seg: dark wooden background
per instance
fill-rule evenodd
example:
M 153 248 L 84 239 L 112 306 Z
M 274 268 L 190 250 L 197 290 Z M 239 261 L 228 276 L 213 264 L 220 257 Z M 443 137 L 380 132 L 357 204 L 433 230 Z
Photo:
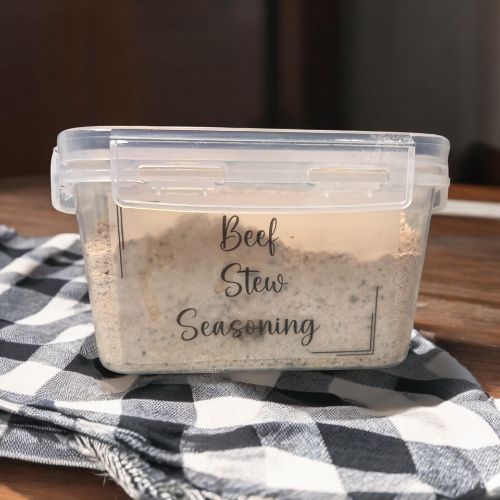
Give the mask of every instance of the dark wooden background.
M 1 102 L 3 118 L 0 124 L 3 152 L 0 175 L 7 176 L 47 172 L 52 147 L 55 143 L 57 133 L 66 128 L 88 125 L 175 125 L 271 127 L 280 125 L 295 126 L 328 127 L 335 121 L 330 113 L 333 101 L 327 81 L 332 79 L 333 66 L 322 64 L 319 47 L 333 47 L 334 32 L 325 28 L 335 17 L 335 2 L 319 0 L 308 7 L 301 1 L 229 0 L 204 1 L 194 0 L 86 0 L 80 3 L 69 0 L 24 0 L 5 5 L 0 20 L 0 42 L 2 57 Z M 316 84 L 321 75 L 321 85 Z
M 0 23 L 0 138 L 2 146 L 0 177 L 30 174 L 47 174 L 51 152 L 57 133 L 67 128 L 88 125 L 165 125 L 266 127 L 420 131 L 444 134 L 452 140 L 451 172 L 453 181 L 500 183 L 500 150 L 480 136 L 485 124 L 499 122 L 498 138 L 500 134 L 500 92 L 496 92 L 494 75 L 499 74 L 500 58 L 493 50 L 496 35 L 489 20 L 500 14 L 500 4 L 487 0 L 442 0 L 438 6 L 431 0 L 375 0 L 21 0 L 1 3 Z M 483 110 L 491 114 L 486 121 Z
M 3 115 L 0 128 L 3 146 L 2 176 L 46 172 L 57 133 L 66 128 L 88 125 L 138 124 L 147 125 L 262 125 L 266 120 L 266 73 L 263 61 L 266 56 L 266 23 L 264 1 L 229 0 L 210 2 L 186 0 L 147 0 L 143 2 L 131 0 L 87 0 L 80 2 L 68 0 L 10 2 L 0 17 L 0 42 L 4 59 L 1 84 Z

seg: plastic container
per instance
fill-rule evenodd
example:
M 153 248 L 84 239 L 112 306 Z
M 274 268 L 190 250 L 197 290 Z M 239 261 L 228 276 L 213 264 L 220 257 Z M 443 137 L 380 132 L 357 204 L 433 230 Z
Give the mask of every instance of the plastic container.
M 114 371 L 129 373 L 197 372 L 237 369 L 318 369 L 386 367 L 401 362 L 407 355 L 431 214 L 445 205 L 449 181 L 447 167 L 449 142 L 436 135 L 393 133 L 227 129 L 97 127 L 66 130 L 59 135 L 52 161 L 52 197 L 55 208 L 78 216 L 99 354 L 104 365 Z

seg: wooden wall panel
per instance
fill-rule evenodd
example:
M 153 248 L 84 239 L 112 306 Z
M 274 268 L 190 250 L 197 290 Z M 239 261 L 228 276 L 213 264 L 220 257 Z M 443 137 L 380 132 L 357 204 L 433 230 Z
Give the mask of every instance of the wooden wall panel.
M 267 8 L 265 0 L 105 0 L 86 0 L 82 2 L 71 0 L 24 0 L 17 2 L 3 2 L 0 20 L 0 136 L 2 143 L 0 176 L 48 173 L 50 154 L 58 132 L 66 128 L 87 125 L 128 124 L 159 125 L 260 126 L 267 123 Z

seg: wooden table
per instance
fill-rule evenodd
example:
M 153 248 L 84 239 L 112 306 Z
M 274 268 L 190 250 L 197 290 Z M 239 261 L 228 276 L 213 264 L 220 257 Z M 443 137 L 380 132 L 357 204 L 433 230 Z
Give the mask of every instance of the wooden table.
M 432 224 L 429 244 L 424 269 L 415 324 L 464 364 L 494 397 L 500 398 L 500 219 L 477 219 L 460 217 L 434 216 Z M 18 499 L 63 500 L 80 499 L 106 500 L 126 498 L 123 492 L 115 485 L 92 472 L 61 467 L 57 468 L 9 460 L 0 460 L 0 499 Z M 72 232 L 77 230 L 75 218 L 55 211 L 51 208 L 48 176 L 42 178 L 0 179 L 0 223 L 15 226 L 20 233 L 31 235 L 47 235 L 59 232 Z M 450 194 L 452 198 L 500 202 L 500 188 L 457 186 L 451 187 Z

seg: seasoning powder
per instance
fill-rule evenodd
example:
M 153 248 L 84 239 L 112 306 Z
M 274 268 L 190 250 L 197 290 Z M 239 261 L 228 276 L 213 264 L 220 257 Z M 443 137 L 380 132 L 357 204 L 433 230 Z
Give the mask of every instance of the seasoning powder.
M 412 323 L 419 270 L 420 237 L 398 211 L 370 214 L 277 214 L 205 214 L 122 209 L 111 204 L 109 221 L 101 223 L 84 245 L 93 314 L 98 327 L 97 338 L 100 355 L 107 367 L 124 372 L 207 371 L 250 368 L 277 368 L 300 369 L 350 367 L 380 367 L 397 363 L 405 357 Z

